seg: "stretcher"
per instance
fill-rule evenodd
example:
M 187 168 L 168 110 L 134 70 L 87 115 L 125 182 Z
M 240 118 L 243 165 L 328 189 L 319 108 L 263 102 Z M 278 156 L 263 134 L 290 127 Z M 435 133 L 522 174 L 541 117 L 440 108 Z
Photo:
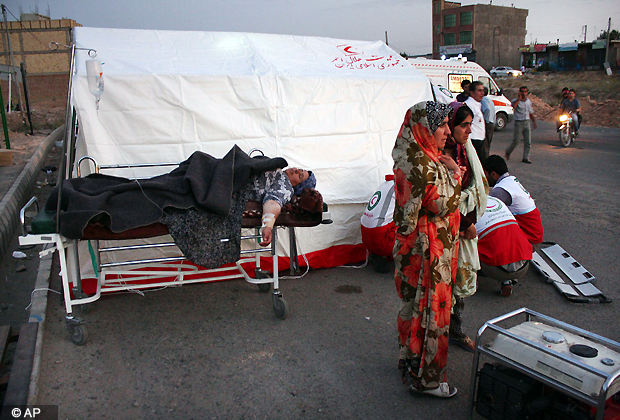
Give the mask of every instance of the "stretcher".
M 604 295 L 593 283 L 597 278 L 592 274 L 559 245 L 552 242 L 542 242 L 539 252 L 534 250 L 532 260 L 532 264 L 545 279 L 549 283 L 553 284 L 560 294 L 570 301 L 577 303 L 610 303 L 612 300 Z
M 167 226 L 159 222 L 150 225 L 115 233 L 98 222 L 88 223 L 80 240 L 70 239 L 59 234 L 54 217 L 40 210 L 38 200 L 34 196 L 20 211 L 22 234 L 19 238 L 20 245 L 47 245 L 40 253 L 41 257 L 57 251 L 59 257 L 67 326 L 72 342 L 80 346 L 87 342 L 88 334 L 83 318 L 78 315 L 89 304 L 98 300 L 103 294 L 126 291 L 138 291 L 142 289 L 171 287 L 200 282 L 210 282 L 243 278 L 249 283 L 256 285 L 261 292 L 269 292 L 273 283 L 272 305 L 275 316 L 284 320 L 288 313 L 288 304 L 280 292 L 277 247 L 278 230 L 289 228 L 291 272 L 299 270 L 297 250 L 295 243 L 295 227 L 314 227 L 322 223 L 331 223 L 325 204 L 322 213 L 299 213 L 287 212 L 285 207 L 276 222 L 270 247 L 259 247 L 262 210 L 262 204 L 252 200 L 247 203 L 242 221 L 243 233 L 241 239 L 246 245 L 241 248 L 241 258 L 234 263 L 218 268 L 206 269 L 187 261 L 170 237 Z M 88 252 L 96 276 L 94 290 L 85 290 L 80 262 L 80 253 Z M 136 253 L 154 251 L 163 251 L 163 256 L 148 258 L 136 257 Z M 271 270 L 262 270 L 260 255 L 271 255 Z M 97 172 L 116 167 L 116 165 L 99 165 L 92 157 L 85 157 L 93 162 Z M 27 212 L 32 213 L 32 206 L 36 211 L 30 225 L 31 233 L 27 233 Z M 148 238 L 154 238 L 155 242 L 139 243 Z M 253 268 L 253 272 L 248 273 L 248 265 Z M 230 240 L 221 237 L 222 242 Z M 161 164 L 168 167 L 173 164 Z

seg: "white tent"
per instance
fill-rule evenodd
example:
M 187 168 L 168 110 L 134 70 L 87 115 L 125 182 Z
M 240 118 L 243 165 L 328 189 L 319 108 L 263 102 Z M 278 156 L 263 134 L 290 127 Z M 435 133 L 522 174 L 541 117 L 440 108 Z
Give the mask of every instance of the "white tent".
M 290 165 L 311 169 L 317 176 L 317 187 L 330 207 L 333 224 L 298 230 L 297 234 L 301 250 L 316 257 L 310 266 L 326 266 L 321 256 L 339 254 L 337 264 L 347 262 L 347 253 L 360 248 L 361 239 L 359 219 L 365 203 L 392 168 L 391 150 L 407 109 L 419 101 L 432 99 L 432 93 L 427 78 L 382 42 L 368 42 L 309 37 L 260 34 L 109 29 L 74 27 L 76 50 L 75 71 L 71 98 L 80 126 L 77 156 L 90 155 L 101 165 L 183 161 L 197 150 L 222 158 L 235 143 L 246 152 L 259 148 L 269 157 L 285 157 Z M 97 108 L 95 98 L 89 91 L 85 65 L 90 49 L 95 50 L 97 59 L 101 60 L 105 87 Z M 155 171 L 142 169 L 113 173 L 122 176 L 151 176 L 171 169 Z M 280 255 L 288 255 L 286 235 L 279 235 Z

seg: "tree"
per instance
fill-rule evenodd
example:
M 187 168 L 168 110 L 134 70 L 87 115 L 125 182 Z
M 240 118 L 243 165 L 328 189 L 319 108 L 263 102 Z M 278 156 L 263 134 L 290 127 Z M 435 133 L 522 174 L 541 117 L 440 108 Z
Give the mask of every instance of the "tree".
M 620 40 L 620 31 L 613 29 L 610 34 L 610 40 Z M 606 40 L 607 38 L 608 31 L 607 30 L 603 30 L 597 39 L 602 40 Z

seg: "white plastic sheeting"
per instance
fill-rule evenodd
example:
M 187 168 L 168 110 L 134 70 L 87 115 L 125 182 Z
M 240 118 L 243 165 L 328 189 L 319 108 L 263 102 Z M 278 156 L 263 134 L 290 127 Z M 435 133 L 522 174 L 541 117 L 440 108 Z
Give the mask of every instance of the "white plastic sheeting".
M 74 41 L 77 47 L 72 95 L 80 126 L 77 156 L 90 155 L 101 165 L 145 163 L 180 162 L 197 150 L 222 158 L 235 143 L 247 152 L 256 147 L 270 157 L 281 156 L 291 165 L 311 169 L 317 176 L 317 187 L 330 207 L 334 224 L 297 231 L 303 252 L 325 250 L 335 245 L 360 244 L 359 218 L 365 203 L 392 168 L 391 150 L 407 109 L 419 101 L 433 99 L 427 78 L 382 42 L 369 42 L 310 37 L 260 34 L 109 29 L 74 27 Z M 93 49 L 103 64 L 104 91 L 97 108 L 87 83 L 85 61 L 90 58 L 87 49 Z M 120 176 L 151 176 L 171 170 L 135 169 L 113 173 Z M 288 248 L 280 240 L 280 255 L 287 255 Z

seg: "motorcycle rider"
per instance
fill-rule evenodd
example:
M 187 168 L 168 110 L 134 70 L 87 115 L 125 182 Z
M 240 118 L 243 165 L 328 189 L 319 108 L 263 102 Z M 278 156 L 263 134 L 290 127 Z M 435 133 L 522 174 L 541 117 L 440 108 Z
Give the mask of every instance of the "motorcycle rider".
M 578 99 L 576 99 L 576 92 L 573 88 L 569 89 L 568 98 L 564 99 L 560 105 L 561 113 L 563 114 L 571 112 L 570 113 L 575 129 L 575 136 L 578 136 L 578 132 L 580 125 L 581 121 L 581 117 L 580 113 L 581 109 L 580 103 Z

